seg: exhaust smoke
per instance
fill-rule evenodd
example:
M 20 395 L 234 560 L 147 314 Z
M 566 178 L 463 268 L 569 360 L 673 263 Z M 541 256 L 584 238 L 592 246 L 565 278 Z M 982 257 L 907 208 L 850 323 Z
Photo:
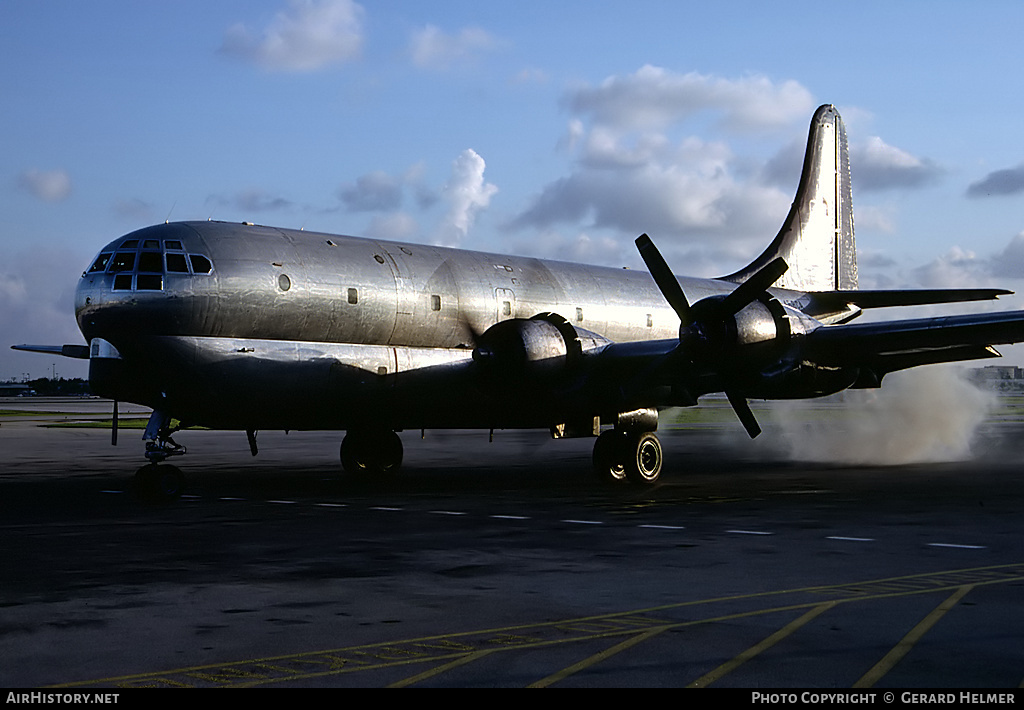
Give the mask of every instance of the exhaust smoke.
M 997 402 L 997 394 L 979 388 L 967 380 L 961 369 L 947 366 L 930 366 L 888 375 L 880 389 L 847 391 L 827 399 L 825 406 L 815 407 L 813 400 L 803 405 L 791 403 L 773 409 L 773 423 L 779 437 L 788 449 L 788 457 L 795 460 L 853 464 L 893 465 L 964 460 L 970 457 L 970 446 L 978 429 Z

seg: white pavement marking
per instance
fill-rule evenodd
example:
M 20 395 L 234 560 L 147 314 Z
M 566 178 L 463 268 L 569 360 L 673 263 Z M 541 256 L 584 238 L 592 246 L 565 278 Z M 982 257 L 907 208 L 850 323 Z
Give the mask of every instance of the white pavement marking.
M 844 541 L 869 542 L 875 540 L 872 538 L 867 538 L 847 536 L 829 536 L 825 539 Z

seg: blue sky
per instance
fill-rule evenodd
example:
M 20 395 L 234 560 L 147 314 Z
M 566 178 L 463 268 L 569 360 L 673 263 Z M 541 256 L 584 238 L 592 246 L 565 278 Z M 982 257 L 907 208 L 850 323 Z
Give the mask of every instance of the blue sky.
M 808 123 L 816 105 L 834 102 L 845 118 L 851 145 L 855 211 L 862 287 L 1001 286 L 1024 290 L 1024 144 L 1019 128 L 1024 7 L 1019 2 L 689 3 L 642 0 L 623 2 L 261 0 L 198 2 L 8 0 L 0 5 L 0 329 L 7 343 L 80 343 L 70 301 L 77 278 L 99 247 L 122 233 L 162 220 L 213 219 L 253 222 L 639 268 L 632 238 L 644 230 L 653 236 L 677 272 L 708 276 L 731 272 L 755 256 L 776 233 L 795 190 Z M 13 352 L 0 348 L 0 378 L 50 374 L 53 359 Z M 57 374 L 85 375 L 81 364 L 58 358 Z M 999 302 L 1000 309 L 1021 307 L 1015 298 Z

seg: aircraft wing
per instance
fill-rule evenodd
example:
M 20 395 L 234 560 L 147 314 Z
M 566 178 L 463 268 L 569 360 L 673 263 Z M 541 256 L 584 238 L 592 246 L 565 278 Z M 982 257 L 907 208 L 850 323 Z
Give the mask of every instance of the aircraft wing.
M 11 346 L 11 349 L 32 352 L 55 355 L 78 359 L 89 359 L 89 345 L 83 345 L 68 344 L 62 345 L 35 345 L 21 344 Z
M 886 373 L 920 365 L 1000 356 L 993 346 L 1024 341 L 1024 311 L 1011 311 L 856 324 L 823 326 L 806 335 L 803 352 L 808 359 L 825 366 L 861 366 L 875 375 L 875 382 L 870 376 L 859 382 L 860 386 L 875 386 Z

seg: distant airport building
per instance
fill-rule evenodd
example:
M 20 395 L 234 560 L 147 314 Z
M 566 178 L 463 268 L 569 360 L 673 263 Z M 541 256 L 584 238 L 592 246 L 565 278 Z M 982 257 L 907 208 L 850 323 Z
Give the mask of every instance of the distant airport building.
M 1024 368 L 1010 365 L 995 365 L 972 369 L 970 373 L 970 379 L 977 384 L 988 389 L 1003 391 L 1024 392 Z

